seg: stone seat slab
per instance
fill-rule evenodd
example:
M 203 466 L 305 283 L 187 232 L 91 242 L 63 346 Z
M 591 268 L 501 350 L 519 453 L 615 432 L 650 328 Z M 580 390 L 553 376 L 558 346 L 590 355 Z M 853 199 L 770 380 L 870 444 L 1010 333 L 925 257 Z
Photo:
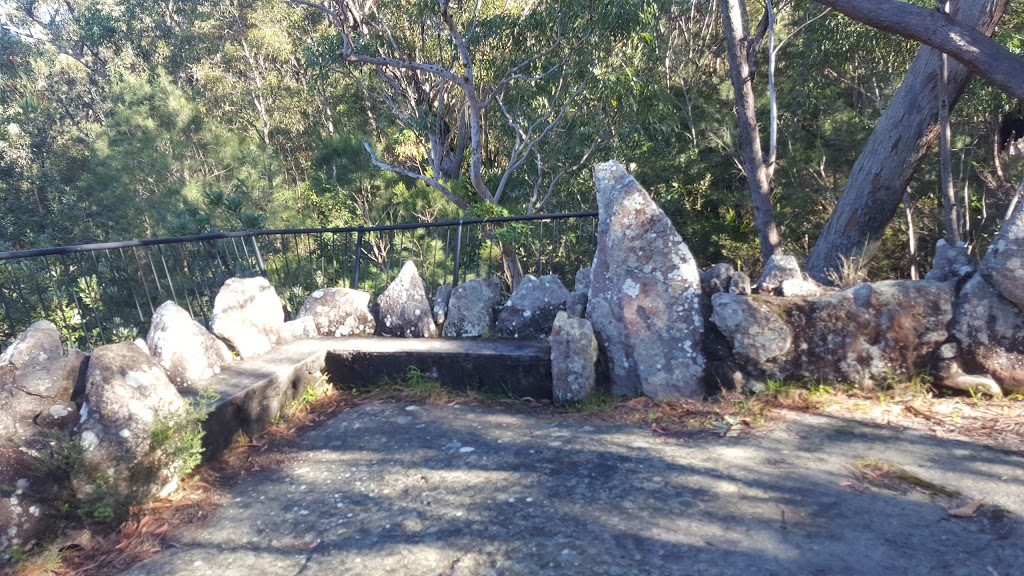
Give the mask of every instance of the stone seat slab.
M 263 430 L 278 413 L 303 394 L 306 387 L 316 381 L 320 374 L 327 374 L 336 385 L 348 388 L 371 388 L 386 380 L 403 379 L 411 366 L 449 388 L 537 398 L 551 398 L 550 348 L 547 342 L 479 339 L 424 339 L 373 337 L 320 337 L 294 340 L 281 345 L 260 356 L 231 364 L 203 383 L 201 387 L 219 395 L 205 423 L 204 449 L 206 459 L 214 458 L 225 450 L 240 431 L 251 436 Z

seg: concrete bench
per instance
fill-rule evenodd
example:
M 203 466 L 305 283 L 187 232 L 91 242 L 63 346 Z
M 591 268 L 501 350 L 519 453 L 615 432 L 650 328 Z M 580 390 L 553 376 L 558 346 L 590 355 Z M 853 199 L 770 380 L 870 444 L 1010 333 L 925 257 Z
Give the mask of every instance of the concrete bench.
M 306 387 L 316 381 L 317 374 L 326 374 L 338 387 L 363 389 L 372 388 L 385 379 L 403 379 L 411 366 L 436 379 L 449 389 L 551 399 L 550 347 L 546 341 L 463 339 L 416 339 L 373 337 L 338 338 L 324 337 L 291 341 L 257 358 L 235 363 L 202 384 L 220 396 L 205 424 L 205 458 L 212 458 L 224 451 L 240 431 L 252 436 L 263 430 L 280 411 L 302 395 Z

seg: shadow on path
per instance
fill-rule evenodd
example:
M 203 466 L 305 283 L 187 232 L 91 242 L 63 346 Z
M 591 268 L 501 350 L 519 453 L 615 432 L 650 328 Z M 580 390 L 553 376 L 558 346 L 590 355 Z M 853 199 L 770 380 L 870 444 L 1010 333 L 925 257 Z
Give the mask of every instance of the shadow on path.
M 472 575 L 860 575 L 1024 575 L 1024 456 L 965 443 L 837 418 L 793 414 L 773 428 L 734 438 L 675 439 L 657 436 L 636 427 L 559 421 L 487 408 L 370 404 L 339 415 L 301 440 L 296 458 L 282 469 L 254 473 L 233 489 L 230 499 L 206 525 L 186 527 L 169 538 L 179 547 L 162 553 L 126 572 L 132 576 L 181 574 Z M 923 479 L 989 503 L 975 518 L 955 518 L 921 491 L 891 492 L 857 485 L 854 463 L 867 457 L 890 462 Z

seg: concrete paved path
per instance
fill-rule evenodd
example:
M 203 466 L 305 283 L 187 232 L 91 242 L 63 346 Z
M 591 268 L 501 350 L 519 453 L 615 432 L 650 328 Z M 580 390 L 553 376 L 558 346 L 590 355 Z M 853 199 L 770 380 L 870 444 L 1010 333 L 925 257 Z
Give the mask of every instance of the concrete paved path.
M 549 575 L 1024 575 L 1024 457 L 971 444 L 828 417 L 791 414 L 785 422 L 736 437 L 665 438 L 636 427 L 564 421 L 482 407 L 447 407 L 371 404 L 343 413 L 302 439 L 296 458 L 283 469 L 255 472 L 235 487 L 229 500 L 206 525 L 188 526 L 169 536 L 174 547 L 127 571 L 131 576 L 180 575 Z M 853 463 L 866 457 L 896 464 L 913 475 L 963 494 L 958 502 L 981 497 L 987 502 L 973 518 L 952 518 L 943 504 L 919 490 L 893 491 L 868 487 L 858 481 Z

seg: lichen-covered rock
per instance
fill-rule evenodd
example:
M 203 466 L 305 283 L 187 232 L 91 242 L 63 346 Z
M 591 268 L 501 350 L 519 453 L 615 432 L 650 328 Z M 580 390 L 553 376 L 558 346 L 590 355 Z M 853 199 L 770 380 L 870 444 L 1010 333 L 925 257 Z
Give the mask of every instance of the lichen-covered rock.
M 0 572 L 3 568 L 3 557 L 14 548 L 25 550 L 31 549 L 34 544 L 54 534 L 61 520 L 61 512 L 55 508 L 58 500 L 55 483 L 52 478 L 48 478 L 39 464 L 49 454 L 40 454 L 36 450 L 45 450 L 45 446 L 35 446 L 31 443 L 20 446 L 6 440 L 0 440 Z
M 538 310 L 542 308 L 557 308 L 562 307 L 569 296 L 569 292 L 557 276 L 550 274 L 539 278 L 527 273 L 521 280 L 519 284 L 506 303 L 507 306 L 531 310 Z
M 907 376 L 930 367 L 935 352 L 948 338 L 947 326 L 952 318 L 953 285 L 926 281 L 886 281 L 872 284 L 859 284 L 843 291 L 823 296 L 807 298 L 745 297 L 721 294 L 713 298 L 714 311 L 711 319 L 720 330 L 731 338 L 735 357 L 748 373 L 773 377 L 822 379 L 833 382 L 848 382 L 865 386 L 883 383 L 893 376 Z
M 280 300 L 274 288 L 265 277 L 231 278 L 226 281 L 216 296 L 211 322 L 211 328 L 214 334 L 225 340 L 244 359 L 252 358 L 273 349 L 281 339 L 281 333 L 284 322 L 284 311 Z
M 731 277 L 729 281 L 728 290 L 729 293 L 739 295 L 750 295 L 752 292 L 751 281 L 748 275 L 741 271 L 736 271 Z
M 796 258 L 791 255 L 776 254 L 770 257 L 755 288 L 760 293 L 773 293 L 781 287 L 784 281 L 789 280 L 803 280 L 803 276 Z
M 981 262 L 978 269 L 988 283 L 1006 299 L 1021 309 L 1024 309 L 1024 209 L 1018 209 L 1005 221 Z
M 28 549 L 37 541 L 47 536 L 58 523 L 61 513 L 55 508 L 58 501 L 54 481 L 40 464 L 49 454 L 53 438 L 71 430 L 78 421 L 78 409 L 74 401 L 84 383 L 84 371 L 89 357 L 75 349 L 64 355 L 58 331 L 49 321 L 40 321 L 33 324 L 14 341 L 0 356 L 0 528 L 0 564 L 4 554 L 14 547 Z
M 87 498 L 92 491 L 100 488 L 95 480 L 104 474 L 126 494 L 141 488 L 128 485 L 128 475 L 133 465 L 144 457 L 150 447 L 152 432 L 161 419 L 168 417 L 183 406 L 183 399 L 155 359 L 130 342 L 100 346 L 94 350 L 88 367 L 82 421 L 79 427 L 81 445 L 86 466 L 74 480 L 77 496 Z M 153 485 L 153 490 L 158 491 L 163 485 Z M 171 476 L 166 470 L 162 481 Z M 101 489 L 110 490 L 109 485 Z
M 574 286 L 573 291 L 585 294 L 589 293 L 592 280 L 592 267 L 588 267 L 578 270 L 575 275 Z
M 587 302 L 588 304 L 588 293 L 573 291 L 570 294 L 566 302 L 566 310 L 570 317 L 579 318 L 585 317 Z
M 539 278 L 526 274 L 505 305 L 499 310 L 496 325 L 497 334 L 502 337 L 535 339 L 548 337 L 557 312 L 564 309 L 570 294 L 556 275 L 546 275 Z
M 959 295 L 952 332 L 960 344 L 963 365 L 968 372 L 987 373 L 996 381 L 1007 395 L 1024 393 L 1024 312 L 1004 297 L 981 275 L 974 275 L 964 286 Z
M 701 287 L 704 294 L 710 296 L 717 293 L 728 291 L 731 278 L 736 271 L 732 265 L 727 263 L 720 263 L 700 272 Z
M 783 281 L 776 290 L 779 295 L 785 297 L 808 297 L 821 295 L 827 291 L 827 290 L 813 281 L 802 278 L 791 278 Z
M 323 336 L 352 336 L 373 335 L 376 330 L 376 323 L 370 309 L 371 296 L 368 292 L 345 288 L 323 288 L 315 291 L 307 298 L 298 313 L 297 318 L 311 318 L 316 328 L 316 334 Z
M 14 341 L 0 356 L 0 439 L 26 439 L 51 429 L 70 430 L 77 421 L 77 408 L 74 401 L 84 385 L 85 368 L 89 357 L 78 350 L 71 350 L 65 356 L 56 327 L 48 321 L 40 321 L 33 324 Z
M 580 402 L 593 393 L 596 379 L 596 366 L 598 355 L 598 344 L 590 322 L 582 318 L 572 318 L 564 311 L 559 311 L 554 321 L 550 339 L 553 386 L 553 398 L 556 404 Z
M 282 340 L 289 341 L 298 339 L 311 338 L 319 336 L 317 327 L 312 317 L 304 316 L 284 323 L 282 329 Z
M 404 337 L 438 337 L 438 331 L 432 317 L 432 309 L 427 299 L 423 282 L 414 263 L 410 260 L 405 264 L 397 277 L 378 298 L 380 323 L 379 328 L 381 334 Z
M 786 359 L 792 347 L 794 335 L 791 327 L 777 309 L 767 303 L 768 298 L 754 298 L 726 293 L 719 293 L 712 297 L 713 311 L 710 318 L 722 334 L 731 340 L 734 355 L 743 365 L 756 367 L 761 372 L 777 376 L 781 369 L 778 364 Z
M 967 250 L 966 246 L 961 242 L 951 246 L 942 239 L 937 240 L 931 268 L 924 278 L 927 280 L 941 282 L 958 280 L 971 274 L 976 269 L 976 265 Z
M 180 389 L 195 388 L 202 381 L 220 372 L 222 366 L 232 361 L 232 356 L 226 345 L 193 319 L 189 313 L 172 301 L 167 301 L 156 309 L 146 339 L 147 348 L 163 369 L 173 384 Z
M 447 320 L 448 314 L 448 309 L 453 287 L 449 284 L 443 284 L 438 287 L 434 297 L 432 311 L 436 326 L 443 326 Z
M 444 337 L 478 337 L 492 335 L 494 328 L 492 309 L 499 302 L 501 295 L 501 286 L 500 281 L 494 278 L 476 279 L 459 285 L 452 290 L 448 304 L 448 312 L 443 331 Z
M 598 243 L 594 261 L 587 313 L 606 359 L 613 394 L 630 396 L 645 394 L 654 398 L 686 397 L 699 398 L 704 395 L 703 376 L 705 361 L 702 349 L 704 321 L 700 311 L 700 283 L 698 269 L 690 251 L 667 217 L 631 175 L 618 162 L 608 162 L 595 167 L 595 182 L 599 210 Z

